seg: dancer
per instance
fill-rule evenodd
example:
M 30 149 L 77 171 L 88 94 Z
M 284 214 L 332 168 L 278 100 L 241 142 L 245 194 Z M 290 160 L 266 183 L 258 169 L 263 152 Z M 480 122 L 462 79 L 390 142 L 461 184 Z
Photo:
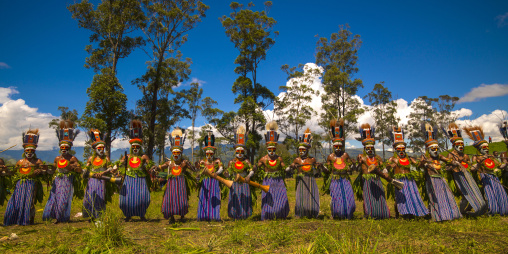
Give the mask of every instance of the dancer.
M 202 176 L 201 188 L 200 188 L 198 208 L 197 219 L 199 221 L 220 221 L 221 193 L 221 189 L 219 185 L 219 181 L 217 179 L 207 176 Z M 206 158 L 199 161 L 199 166 L 201 170 L 208 170 L 209 173 L 216 176 L 222 173 L 223 169 L 223 165 L 220 159 L 214 157 L 216 147 L 214 147 L 215 138 L 211 131 L 208 131 L 208 135 L 205 139 L 206 146 L 204 147 Z

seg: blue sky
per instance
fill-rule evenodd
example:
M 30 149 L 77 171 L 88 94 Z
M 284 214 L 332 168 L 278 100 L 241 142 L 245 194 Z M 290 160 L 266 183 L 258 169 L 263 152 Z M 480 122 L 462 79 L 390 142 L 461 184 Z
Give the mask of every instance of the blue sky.
M 279 68 L 284 64 L 295 65 L 315 62 L 315 48 L 317 37 L 328 37 L 339 29 L 339 25 L 348 23 L 352 32 L 361 36 L 363 44 L 359 52 L 359 72 L 356 77 L 362 79 L 365 87 L 357 94 L 362 97 L 371 91 L 375 83 L 383 81 L 394 95 L 409 102 L 421 95 L 436 97 L 443 94 L 462 97 L 475 88 L 485 85 L 498 84 L 496 96 L 485 94 L 486 99 L 458 104 L 456 108 L 466 108 L 472 111 L 471 119 L 505 108 L 508 91 L 508 1 L 289 1 L 274 1 L 269 15 L 278 22 L 274 29 L 280 32 L 275 44 L 268 52 L 267 59 L 261 63 L 258 76 L 259 82 L 278 94 L 278 87 L 285 84 L 286 76 Z M 12 87 L 18 92 L 7 95 L 10 100 L 23 99 L 26 106 L 42 114 L 59 115 L 58 106 L 66 106 L 82 113 L 87 100 L 86 91 L 92 80 L 94 72 L 83 67 L 87 55 L 84 49 L 89 42 L 90 31 L 79 28 L 66 7 L 74 1 L 9 1 L 1 0 L 0 8 L 0 87 Z M 218 107 L 225 111 L 237 110 L 231 88 L 235 78 L 233 61 L 239 53 L 226 36 L 218 18 L 231 12 L 228 1 L 204 1 L 210 8 L 202 22 L 189 33 L 188 41 L 181 49 L 184 56 L 193 59 L 191 78 L 203 81 L 204 96 L 215 98 L 219 103 Z M 118 76 L 129 99 L 128 106 L 131 110 L 142 93 L 130 82 L 145 73 L 148 57 L 142 50 L 137 50 L 129 58 L 119 60 Z M 253 1 L 256 5 L 255 10 L 262 10 L 262 1 Z M 191 121 L 184 120 L 179 125 L 188 126 Z M 203 124 L 204 119 L 198 119 L 198 125 Z

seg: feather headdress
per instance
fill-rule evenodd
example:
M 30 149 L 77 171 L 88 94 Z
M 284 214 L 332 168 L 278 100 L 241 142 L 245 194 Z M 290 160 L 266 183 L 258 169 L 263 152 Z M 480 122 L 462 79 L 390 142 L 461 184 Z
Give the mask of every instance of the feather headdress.
M 428 147 L 434 144 L 438 144 L 437 137 L 437 127 L 435 126 L 433 126 L 427 122 L 423 122 L 425 123 L 422 123 L 422 132 L 424 133 L 425 137 L 425 143 L 426 147 Z
M 30 129 L 27 131 L 22 133 L 23 146 L 24 148 L 29 147 L 37 148 L 39 137 L 39 130 L 37 129 Z
M 272 121 L 266 124 L 266 129 L 267 131 L 265 135 L 265 140 L 268 148 L 269 147 L 275 147 L 277 144 L 279 138 L 279 134 L 277 133 L 278 127 L 277 123 L 274 121 Z
M 245 147 L 247 141 L 246 130 L 244 126 L 239 126 L 235 134 L 235 139 L 236 143 L 234 147 L 235 147 L 235 149 L 239 147 Z
M 299 146 L 301 147 L 305 147 L 309 148 L 311 147 L 312 139 L 312 134 L 309 128 L 307 128 L 302 136 L 299 137 L 299 142 L 300 142 Z
M 130 138 L 129 143 L 131 144 L 136 143 L 141 145 L 143 136 L 142 133 L 142 125 L 141 121 L 137 120 L 132 120 L 129 125 L 129 136 Z
M 214 150 L 217 148 L 214 146 L 215 140 L 215 136 L 214 136 L 212 131 L 210 130 L 207 131 L 207 136 L 205 138 L 205 147 L 203 148 L 205 151 L 208 150 Z
M 70 120 L 61 120 L 59 124 L 59 129 L 55 131 L 59 140 L 59 145 L 66 144 L 67 144 L 72 147 L 74 141 L 76 137 L 80 132 L 80 130 L 74 129 L 74 122 Z
M 499 129 L 501 134 L 506 141 L 508 138 L 508 121 L 504 121 L 499 125 Z
M 375 128 L 373 125 L 371 128 L 370 124 L 366 123 L 365 123 L 361 125 L 359 129 L 360 137 L 358 140 L 362 141 L 362 143 L 365 147 L 368 144 L 375 144 Z
M 88 133 L 89 137 L 92 142 L 91 146 L 94 148 L 98 145 L 103 144 L 101 145 L 105 145 L 105 142 L 104 142 L 106 135 L 106 133 L 104 133 L 101 137 L 101 133 L 100 130 L 96 129 L 91 129 Z
M 444 128 L 442 128 L 443 131 L 447 136 L 452 144 L 453 144 L 458 141 L 463 141 L 462 133 L 459 127 L 456 123 L 450 123 L 446 129 Z
M 171 145 L 171 150 L 173 150 L 177 149 L 183 151 L 183 147 L 185 140 L 185 135 L 181 129 L 177 127 L 171 133 L 169 137 L 169 138 Z
M 397 147 L 396 146 L 401 144 L 406 145 L 406 144 L 404 141 L 404 133 L 403 129 L 399 126 L 393 126 L 390 132 L 390 138 L 393 147 Z
M 330 135 L 332 139 L 333 143 L 343 143 L 345 138 L 344 131 L 344 121 L 341 117 L 338 121 L 336 119 L 332 119 L 330 122 Z
M 481 144 L 486 143 L 487 143 L 484 139 L 485 136 L 484 135 L 483 129 L 479 126 L 472 126 L 470 127 L 464 127 L 463 129 L 469 137 L 471 139 L 474 141 L 473 146 L 477 148 L 478 149 Z

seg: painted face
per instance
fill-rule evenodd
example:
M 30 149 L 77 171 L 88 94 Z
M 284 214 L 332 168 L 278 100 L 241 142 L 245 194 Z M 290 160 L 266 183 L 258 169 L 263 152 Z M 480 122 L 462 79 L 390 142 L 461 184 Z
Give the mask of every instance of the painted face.
M 210 150 L 207 150 L 206 153 L 206 158 L 209 162 L 210 161 L 213 159 L 214 155 L 214 151 Z
M 482 155 L 487 155 L 489 152 L 489 147 L 487 143 L 485 143 L 480 146 L 480 151 Z
M 435 145 L 431 145 L 428 149 L 429 153 L 431 157 L 438 157 L 439 154 L 438 149 L 438 145 L 434 144 Z
M 337 142 L 333 144 L 333 147 L 335 152 L 338 153 L 342 150 L 342 144 L 341 142 Z
M 235 156 L 239 159 L 240 159 L 244 158 L 245 152 L 245 150 L 241 147 L 240 147 L 236 149 L 235 152 Z
M 367 155 L 370 156 L 374 156 L 375 154 L 375 152 L 374 145 L 367 145 L 366 147 L 365 145 L 365 150 Z
M 102 157 L 104 154 L 104 150 L 105 150 L 103 145 L 98 145 L 95 150 L 96 150 L 97 155 Z
M 132 152 L 134 155 L 138 155 L 140 151 L 141 148 L 139 144 L 133 144 L 131 145 L 132 151 Z
M 179 161 L 181 157 L 181 151 L 178 149 L 176 149 L 172 151 L 173 158 L 175 161 Z
M 299 147 L 299 153 L 300 157 L 305 157 L 307 154 L 308 153 L 308 149 L 305 147 L 301 147 L 303 146 Z
M 464 149 L 464 142 L 462 141 L 458 141 L 454 143 L 454 149 L 459 152 L 462 153 Z
M 405 151 L 406 149 L 404 145 L 403 145 L 396 146 L 396 152 L 399 158 L 405 158 L 406 156 L 406 151 Z
M 65 144 L 62 144 L 60 147 L 60 151 L 62 155 L 67 154 L 69 152 L 70 148 L 71 147 Z
M 276 148 L 274 147 L 268 147 L 267 150 L 269 156 L 272 157 L 275 155 Z
M 29 159 L 33 158 L 35 154 L 35 149 L 31 148 L 33 147 L 29 147 L 25 149 L 24 152 L 26 158 Z

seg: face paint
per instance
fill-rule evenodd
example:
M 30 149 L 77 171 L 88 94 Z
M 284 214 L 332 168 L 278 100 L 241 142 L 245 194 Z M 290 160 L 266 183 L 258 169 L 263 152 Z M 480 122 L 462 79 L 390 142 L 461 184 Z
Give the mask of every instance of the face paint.
M 209 150 L 207 151 L 206 152 L 206 158 L 209 162 L 210 161 L 212 160 L 214 156 L 214 152 Z
M 367 155 L 371 156 L 375 155 L 375 153 L 374 146 L 370 145 L 368 146 L 366 146 L 365 149 Z
M 462 153 L 464 149 L 464 143 L 462 141 L 458 141 L 454 143 L 454 149 L 459 152 Z
M 302 157 L 306 156 L 308 151 L 308 149 L 306 148 L 300 147 L 299 150 L 299 155 Z
M 396 146 L 396 151 L 399 158 L 404 158 L 406 157 L 405 146 L 398 146 L 397 148 Z
M 181 155 L 181 151 L 179 150 L 173 150 L 172 153 L 174 160 L 177 161 L 180 159 Z
M 61 154 L 67 154 L 70 148 L 70 147 L 66 145 L 62 145 L 61 144 L 60 149 Z
M 242 148 L 237 149 L 235 151 L 235 155 L 238 159 L 242 159 L 244 156 L 245 150 Z
M 35 154 L 35 150 L 32 148 L 28 148 L 24 150 L 25 156 L 27 159 L 31 159 Z
M 334 151 L 338 153 L 339 152 L 342 150 L 342 144 L 340 143 L 335 143 L 333 144 L 334 150 Z
M 438 150 L 438 146 L 436 145 L 432 145 L 434 146 L 430 146 L 428 149 L 429 153 L 431 157 L 438 157 L 439 153 Z
M 272 157 L 275 155 L 276 148 L 272 147 L 268 148 L 267 147 L 268 155 Z
M 482 155 L 487 155 L 489 152 L 489 148 L 488 144 L 482 144 L 480 148 L 480 151 Z
M 102 157 L 104 154 L 104 146 L 98 146 L 97 145 L 96 150 L 97 155 Z

